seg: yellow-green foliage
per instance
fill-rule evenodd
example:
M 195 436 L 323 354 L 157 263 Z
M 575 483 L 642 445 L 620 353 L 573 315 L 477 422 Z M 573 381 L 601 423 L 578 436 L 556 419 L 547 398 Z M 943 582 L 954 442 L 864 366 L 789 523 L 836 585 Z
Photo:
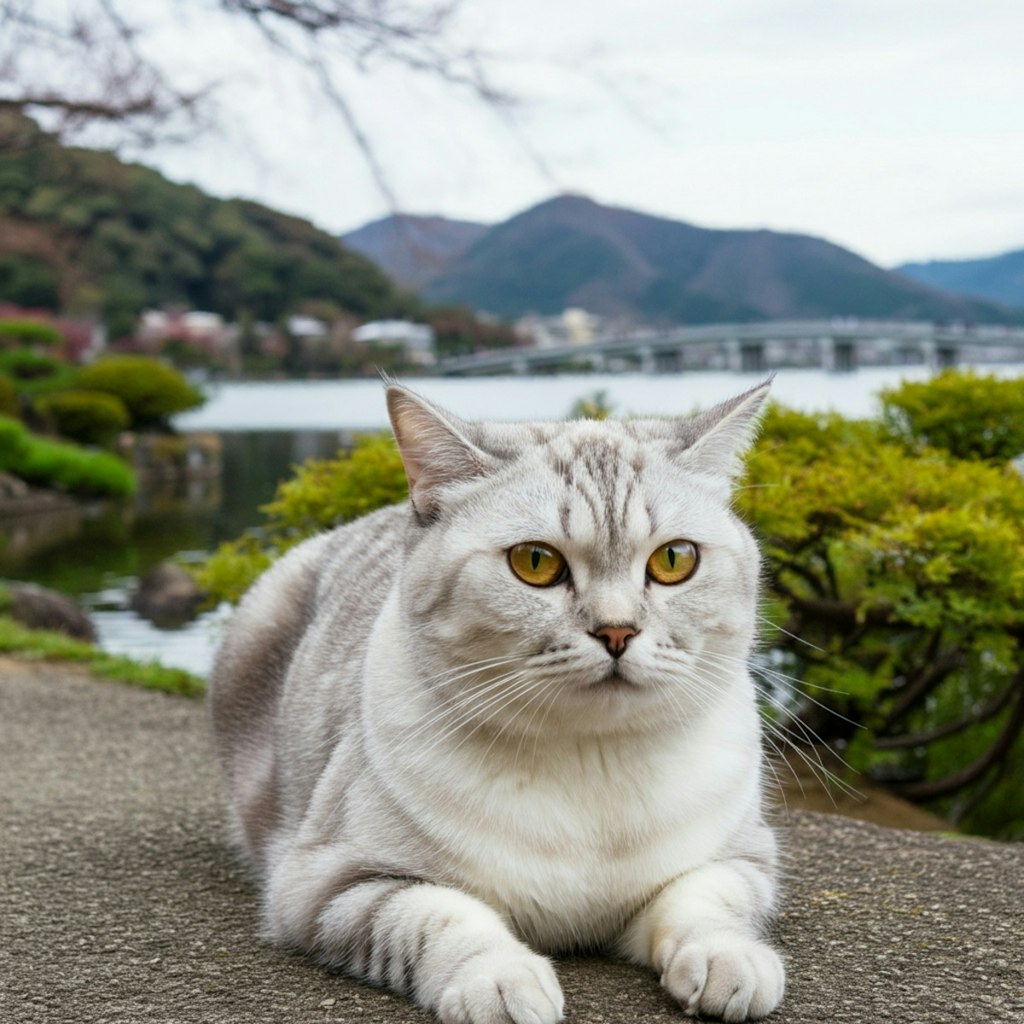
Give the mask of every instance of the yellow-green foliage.
M 1006 461 L 1024 454 L 1024 378 L 999 378 L 970 371 L 948 370 L 926 382 L 904 382 L 899 387 L 882 392 L 884 422 L 894 437 L 911 446 L 928 445 L 943 449 L 960 458 Z
M 225 600 L 236 604 L 252 584 L 291 543 L 265 543 L 263 538 L 254 534 L 248 534 L 236 539 L 220 544 L 215 552 L 200 565 L 192 570 L 199 585 L 209 596 L 209 603 Z
M 358 517 L 383 506 L 404 500 L 408 493 L 405 472 L 395 444 L 389 433 L 360 438 L 350 452 L 341 451 L 335 459 L 309 460 L 300 467 L 293 479 L 285 482 L 279 487 L 275 499 L 265 507 L 269 527 L 275 534 L 304 537 Z
M 773 406 L 748 461 L 748 475 L 736 498 L 740 513 L 752 524 L 765 554 L 767 592 L 763 612 L 776 626 L 764 635 L 791 672 L 797 734 L 812 727 L 861 769 L 889 781 L 910 798 L 931 802 L 972 830 L 1024 839 L 1024 794 L 1014 780 L 1024 764 L 1024 479 L 1008 465 L 964 458 L 893 433 L 892 421 L 851 421 L 834 414 L 808 415 Z M 266 509 L 268 521 L 264 531 L 224 547 L 203 567 L 201 583 L 214 594 L 234 599 L 282 551 L 308 535 L 405 497 L 405 476 L 392 440 L 377 436 L 336 460 L 306 463 Z M 968 385 L 945 415 L 982 425 L 992 392 Z M 941 404 L 926 388 L 917 395 L 923 408 Z M 935 380 L 936 394 L 947 394 L 949 376 Z M 961 447 L 990 459 L 993 448 Z
M 130 416 L 123 402 L 114 395 L 97 391 L 67 390 L 45 395 L 36 400 L 35 407 L 42 415 L 52 421 L 58 432 L 65 437 L 83 444 L 101 445 L 106 444 L 120 431 L 130 424 Z
M 101 359 L 83 368 L 77 375 L 76 385 L 78 389 L 105 393 L 116 397 L 123 403 L 131 418 L 132 427 L 138 429 L 164 424 L 171 415 L 201 405 L 204 400 L 203 395 L 175 370 L 154 359 L 141 356 L 114 356 Z
M 576 400 L 570 410 L 569 419 L 586 419 L 603 420 L 608 418 L 612 415 L 614 408 L 608 397 L 607 391 L 599 389 Z
M 825 738 L 852 740 L 848 755 L 863 769 L 901 777 L 905 794 L 921 799 L 943 799 L 947 810 L 988 831 L 991 823 L 972 804 L 984 785 L 994 783 L 1021 742 L 1017 719 L 1024 701 L 1021 643 L 1024 638 L 1024 479 L 1011 467 L 955 458 L 947 452 L 924 448 L 914 452 L 888 438 L 881 425 L 772 409 L 749 461 L 748 477 L 738 497 L 739 510 L 754 527 L 765 552 L 772 595 L 785 608 L 785 629 L 772 642 L 787 651 L 808 694 L 861 728 L 846 736 L 842 718 L 824 719 Z M 1017 824 L 1001 822 L 999 828 L 1024 831 L 1024 799 L 1018 801 Z M 984 761 L 1004 736 L 1009 745 L 1003 755 Z M 975 765 L 977 773 L 955 786 L 956 775 Z
M 224 544 L 196 571 L 198 582 L 214 598 L 235 602 L 276 557 L 305 538 L 384 506 L 404 500 L 407 495 L 406 477 L 397 449 L 390 435 L 370 435 L 358 440 L 352 451 L 341 451 L 335 459 L 309 460 L 299 467 L 294 477 L 279 486 L 274 500 L 262 508 L 268 520 L 260 531 Z

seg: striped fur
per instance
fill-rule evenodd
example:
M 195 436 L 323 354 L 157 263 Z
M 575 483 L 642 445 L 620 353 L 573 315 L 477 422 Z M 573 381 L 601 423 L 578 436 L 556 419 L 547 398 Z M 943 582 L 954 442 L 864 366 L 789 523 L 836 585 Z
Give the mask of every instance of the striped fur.
M 775 843 L 761 812 L 760 725 L 746 662 L 754 634 L 759 567 L 756 545 L 729 508 L 730 479 L 751 436 L 767 384 L 692 420 L 512 425 L 464 423 L 394 384 L 386 397 L 410 483 L 411 499 L 306 542 L 281 559 L 244 598 L 218 656 L 211 689 L 213 722 L 240 845 L 261 877 L 266 931 L 272 940 L 412 998 L 450 1024 L 552 1024 L 562 1018 L 562 998 L 548 954 L 575 949 L 602 950 L 652 966 L 685 1011 L 739 1020 L 764 1016 L 782 999 L 782 961 L 759 937 L 775 902 Z M 511 572 L 506 552 L 526 541 L 542 541 L 566 556 L 569 579 L 544 588 L 526 585 Z M 658 546 L 681 537 L 699 546 L 699 568 L 685 583 L 665 587 L 646 576 L 646 561 Z M 617 659 L 597 633 L 604 627 L 633 632 Z

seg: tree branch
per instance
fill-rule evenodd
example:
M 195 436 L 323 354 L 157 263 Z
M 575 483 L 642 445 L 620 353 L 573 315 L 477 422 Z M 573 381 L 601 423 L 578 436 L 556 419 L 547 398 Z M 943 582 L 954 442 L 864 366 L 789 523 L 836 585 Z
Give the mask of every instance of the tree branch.
M 1002 731 L 989 750 L 965 768 L 938 779 L 894 785 L 893 790 L 900 795 L 912 800 L 930 800 L 949 795 L 969 785 L 983 776 L 1006 756 L 1024 727 L 1024 672 L 1016 678 L 1012 688 L 1016 693 L 1017 701 Z
M 1001 712 L 1015 695 L 1014 686 L 1011 684 L 993 700 L 986 704 L 981 710 L 950 723 L 917 733 L 894 736 L 882 736 L 877 738 L 873 744 L 876 749 L 885 750 L 911 749 L 929 744 L 956 734 L 976 724 L 989 720 Z
M 889 711 L 882 726 L 883 731 L 892 730 L 900 719 L 909 711 L 937 688 L 950 673 L 963 664 L 964 658 L 963 652 L 955 648 L 940 657 L 938 653 L 942 634 L 938 632 L 933 635 L 921 669 L 902 691 Z

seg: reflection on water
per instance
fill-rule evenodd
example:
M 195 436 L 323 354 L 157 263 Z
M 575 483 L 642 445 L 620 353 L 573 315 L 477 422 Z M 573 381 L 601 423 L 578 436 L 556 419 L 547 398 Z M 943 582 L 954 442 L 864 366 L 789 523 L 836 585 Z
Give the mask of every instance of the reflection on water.
M 271 499 L 279 482 L 291 475 L 292 468 L 309 458 L 332 456 L 349 438 L 338 431 L 265 432 L 227 433 L 223 438 L 223 467 L 220 479 L 198 481 L 175 488 L 164 485 L 143 487 L 131 504 L 110 503 L 87 509 L 84 515 L 61 519 L 44 544 L 37 530 L 32 544 L 3 544 L 2 536 L 11 532 L 0 526 L 0 576 L 33 582 L 77 596 L 95 622 L 101 645 L 108 650 L 147 660 L 154 659 L 204 675 L 208 669 L 228 608 L 205 614 L 182 629 L 161 631 L 129 608 L 130 596 L 138 578 L 153 566 L 171 558 L 196 562 L 222 542 L 261 522 L 259 507 Z

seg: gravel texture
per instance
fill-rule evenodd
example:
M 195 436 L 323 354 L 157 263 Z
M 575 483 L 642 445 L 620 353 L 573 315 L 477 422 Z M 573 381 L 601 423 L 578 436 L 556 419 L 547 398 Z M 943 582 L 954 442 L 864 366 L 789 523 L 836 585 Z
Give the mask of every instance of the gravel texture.
M 241 1024 L 327 1022 L 428 1022 L 431 1018 L 398 997 L 359 985 L 263 943 L 258 936 L 256 895 L 225 845 L 217 782 L 203 704 L 91 679 L 73 669 L 0 661 L 0 1020 L 5 1024 L 130 1024 L 134 1022 L 200 1022 Z M 880 828 L 834 816 L 793 812 L 783 824 L 788 864 L 786 895 L 775 935 L 789 963 L 790 983 L 784 1006 L 769 1019 L 777 1024 L 1024 1022 L 1024 847 Z M 580 957 L 559 963 L 569 1022 L 681 1021 L 683 1017 L 646 971 L 600 959 Z

